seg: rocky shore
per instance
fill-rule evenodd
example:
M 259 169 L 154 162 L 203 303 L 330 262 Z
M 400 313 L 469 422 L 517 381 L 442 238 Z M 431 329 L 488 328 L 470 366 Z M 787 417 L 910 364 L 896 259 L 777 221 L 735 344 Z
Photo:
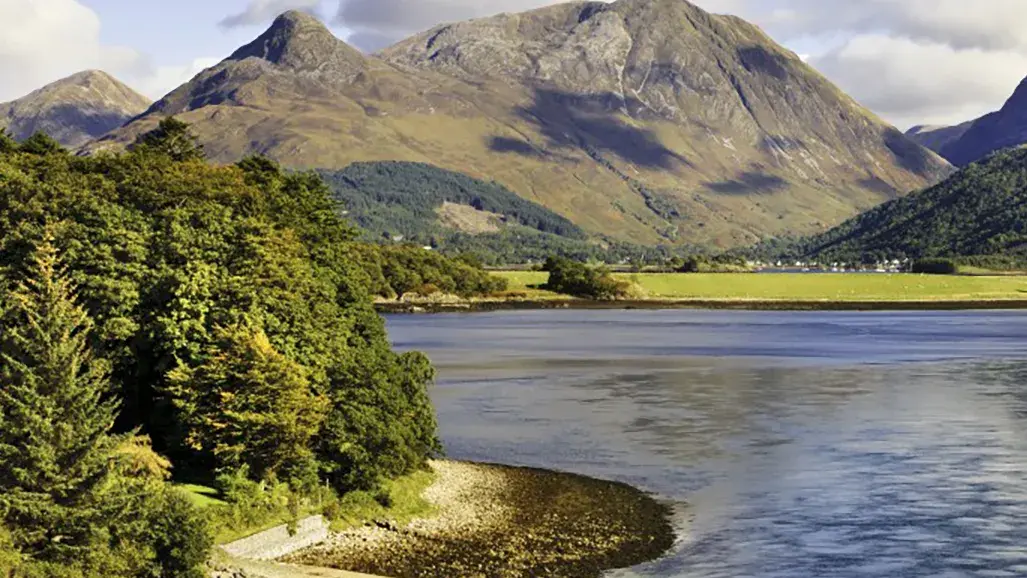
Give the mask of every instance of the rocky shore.
M 494 465 L 440 461 L 432 463 L 438 478 L 424 496 L 438 508 L 437 515 L 401 527 L 386 521 L 331 535 L 327 541 L 282 560 L 289 563 L 333 568 L 399 578 L 414 577 L 495 577 L 512 578 L 542 576 L 568 577 L 596 577 L 606 570 L 631 566 L 660 557 L 674 542 L 669 508 L 631 486 L 552 471 Z

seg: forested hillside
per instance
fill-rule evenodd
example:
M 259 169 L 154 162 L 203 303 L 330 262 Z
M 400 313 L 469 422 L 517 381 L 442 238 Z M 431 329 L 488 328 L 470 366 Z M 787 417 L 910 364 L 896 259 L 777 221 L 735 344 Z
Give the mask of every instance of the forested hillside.
M 856 261 L 887 257 L 908 257 L 916 259 L 932 257 L 960 257 L 1002 255 L 1027 256 L 1027 150 L 1020 149 L 1003 152 L 969 166 L 940 184 L 920 192 L 884 204 L 853 219 L 823 234 L 801 241 L 799 251 L 807 255 L 829 259 Z
M 582 260 L 596 259 L 611 262 L 629 260 L 656 259 L 670 254 L 669 248 L 649 248 L 599 237 L 594 239 L 567 219 L 538 204 L 525 200 L 498 183 L 484 181 L 426 164 L 405 162 L 369 162 L 353 164 L 341 171 L 319 171 L 349 219 L 363 230 L 363 239 L 371 242 L 389 244 L 398 239 L 408 243 L 431 246 L 445 254 L 456 255 L 471 253 L 487 264 L 521 264 L 531 261 L 540 263 L 552 254 Z
M 371 294 L 396 292 L 390 284 L 427 270 L 449 291 L 470 294 L 496 289 L 480 270 L 406 247 L 389 254 L 353 242 L 357 232 L 340 218 L 326 186 L 315 174 L 287 174 L 269 160 L 250 157 L 233 166 L 209 165 L 185 126 L 171 118 L 123 154 L 76 158 L 47 137 L 38 134 L 20 145 L 0 132 L 0 353 L 0 576 L 199 576 L 216 525 L 257 522 L 277 508 L 297 512 L 423 467 L 440 449 L 427 389 L 434 375 L 426 356 L 393 353 Z M 169 469 L 177 479 L 213 484 L 227 504 L 220 517 L 202 516 L 168 481 Z

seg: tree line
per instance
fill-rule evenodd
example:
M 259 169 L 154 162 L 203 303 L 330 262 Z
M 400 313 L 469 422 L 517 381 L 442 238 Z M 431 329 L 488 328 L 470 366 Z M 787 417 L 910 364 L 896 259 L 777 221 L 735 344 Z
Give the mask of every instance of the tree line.
M 500 288 L 470 260 L 455 261 L 415 248 L 371 248 L 357 242 L 358 232 L 343 220 L 327 186 L 317 174 L 287 172 L 268 159 L 253 156 L 231 166 L 210 165 L 187 126 L 171 117 L 124 153 L 76 157 L 41 133 L 20 144 L 0 132 L 0 549 L 0 575 L 74 577 L 111 576 L 201 576 L 216 524 L 168 481 L 172 478 L 215 485 L 230 504 L 259 504 L 263 509 L 285 494 L 291 510 L 325 504 L 348 492 L 373 489 L 383 480 L 421 469 L 441 450 L 428 391 L 435 372 L 424 354 L 392 352 L 381 317 L 373 311 L 373 295 L 395 296 L 430 285 L 467 296 Z

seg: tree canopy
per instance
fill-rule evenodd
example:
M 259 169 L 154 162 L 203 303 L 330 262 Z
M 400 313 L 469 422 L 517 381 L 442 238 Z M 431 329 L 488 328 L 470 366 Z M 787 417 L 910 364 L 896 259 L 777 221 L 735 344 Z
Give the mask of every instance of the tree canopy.
M 407 291 L 397 279 L 412 273 L 444 290 L 467 293 L 493 290 L 487 275 L 469 264 L 413 252 L 386 258 L 356 242 L 357 232 L 343 220 L 321 177 L 310 173 L 288 173 L 266 158 L 249 158 L 231 167 L 206 164 L 188 128 L 170 118 L 127 153 L 77 157 L 39 137 L 17 146 L 0 137 L 0 323 L 4 359 L 0 380 L 0 559 L 45 564 L 79 556 L 72 549 L 103 543 L 120 553 L 106 557 L 123 565 L 100 570 L 83 566 L 82 575 L 129 576 L 143 575 L 192 576 L 209 545 L 195 514 L 165 482 L 168 457 L 177 476 L 286 483 L 298 490 L 330 486 L 337 494 L 374 487 L 382 480 L 417 470 L 441 450 L 428 390 L 435 374 L 425 355 L 393 352 L 371 298 L 378 290 Z M 142 575 L 147 563 L 162 568 Z M 117 517 L 104 504 L 119 507 Z

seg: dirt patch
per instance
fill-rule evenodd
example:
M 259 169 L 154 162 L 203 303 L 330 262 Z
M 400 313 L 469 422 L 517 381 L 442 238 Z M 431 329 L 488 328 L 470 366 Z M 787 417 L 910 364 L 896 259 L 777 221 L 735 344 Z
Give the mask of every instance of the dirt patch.
M 479 210 L 467 205 L 453 203 L 446 201 L 436 211 L 441 225 L 455 230 L 473 235 L 498 232 L 501 228 L 505 221 L 505 216 L 498 214 Z

